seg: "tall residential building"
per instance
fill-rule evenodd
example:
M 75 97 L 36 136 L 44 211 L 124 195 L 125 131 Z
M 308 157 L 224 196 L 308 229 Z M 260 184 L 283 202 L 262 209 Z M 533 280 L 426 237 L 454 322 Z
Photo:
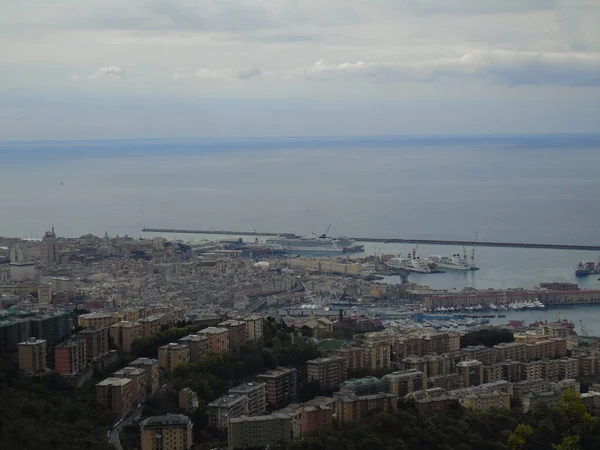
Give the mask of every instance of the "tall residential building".
M 385 388 L 385 392 L 394 394 L 398 397 L 402 397 L 413 392 L 422 390 L 427 388 L 426 379 L 424 373 L 415 369 L 410 370 L 395 372 L 386 375 L 382 378 Z
M 240 394 L 227 394 L 209 403 L 206 408 L 206 413 L 208 417 L 208 421 L 211 426 L 218 428 L 227 428 L 228 421 L 232 418 L 244 416 L 248 416 L 248 397 Z
M 223 328 L 227 328 L 229 331 L 229 349 L 238 349 L 248 344 L 248 326 L 247 322 L 243 321 L 233 320 L 227 320 L 219 324 L 219 327 Z
M 78 316 L 78 321 L 77 325 L 85 329 L 93 328 L 105 327 L 109 327 L 119 321 L 118 318 L 109 313 L 97 312 L 92 313 L 84 314 Z
M 55 232 L 54 231 L 54 226 L 52 226 L 52 230 L 45 233 L 44 237 L 41 242 L 40 249 L 41 261 L 42 265 L 50 268 L 54 267 L 59 264 L 60 260 L 59 250 Z
M 385 385 L 379 378 L 372 376 L 358 379 L 352 379 L 341 383 L 339 390 L 340 394 L 346 395 L 351 394 L 359 396 L 376 394 L 380 392 L 385 392 Z
M 31 335 L 35 336 L 41 339 L 45 339 L 48 346 L 53 346 L 65 340 L 71 335 L 70 314 L 68 311 L 60 311 L 60 312 L 38 315 L 30 318 L 30 329 Z
M 511 342 L 509 343 L 503 343 L 495 345 L 492 349 L 493 354 L 494 362 L 513 361 L 526 361 L 527 355 L 526 344 L 523 342 Z
M 209 338 L 209 350 L 211 353 L 215 353 L 227 350 L 229 349 L 229 331 L 227 328 L 215 327 L 207 327 L 196 334 L 205 336 Z
M 150 417 L 140 422 L 141 434 L 141 450 L 191 450 L 193 443 L 192 433 L 193 425 L 191 421 L 187 416 L 180 414 L 169 414 L 167 415 Z
M 199 405 L 197 393 L 187 387 L 180 390 L 178 394 L 178 402 L 179 408 L 183 409 L 187 412 L 192 412 L 197 409 Z
M 262 416 L 233 418 L 229 421 L 228 430 L 228 450 L 256 448 L 268 448 L 273 447 L 278 448 L 292 441 L 292 420 L 289 416 L 279 413 L 275 413 L 270 415 Z
M 267 402 L 266 397 L 267 396 L 266 383 L 262 382 L 249 382 L 241 384 L 230 389 L 227 393 L 234 394 L 245 395 L 248 399 L 248 410 L 247 415 L 252 416 L 265 415 Z
M 361 347 L 346 347 L 335 351 L 338 355 L 346 358 L 348 362 L 348 370 L 352 371 L 365 368 L 365 348 Z
M 260 374 L 257 378 L 261 381 L 266 383 L 267 393 L 267 404 L 273 406 L 281 406 L 281 405 L 295 400 L 297 396 L 297 370 L 294 368 L 279 368 Z
M 164 369 L 166 369 L 170 372 L 173 372 L 176 367 L 188 363 L 190 360 L 190 349 L 188 346 L 175 343 L 171 343 L 158 348 L 158 354 L 159 366 Z
M 308 434 L 315 433 L 322 429 L 330 429 L 333 425 L 333 408 L 329 406 L 304 404 L 291 404 L 277 412 L 291 417 L 292 421 L 292 429 L 293 439 L 300 439 Z
M 264 321 L 262 317 L 257 315 L 253 315 L 245 319 L 248 325 L 248 340 L 252 342 L 262 342 L 263 338 L 263 323 Z
M 37 290 L 38 300 L 38 304 L 43 305 L 48 305 L 52 303 L 52 287 L 51 283 L 44 283 L 39 285 Z
M 161 330 L 162 325 L 166 323 L 166 318 L 162 315 L 153 315 L 140 319 L 138 322 L 142 324 L 143 336 L 144 338 L 148 338 L 157 333 Z
M 109 349 L 108 344 L 108 328 L 103 327 L 99 328 L 93 327 L 86 330 L 83 330 L 76 334 L 85 340 L 86 346 L 86 355 L 88 359 L 94 360 L 108 353 Z
M 389 368 L 391 359 L 391 345 L 386 339 L 381 341 L 368 342 L 364 344 L 365 352 L 365 367 L 371 369 Z
M 10 263 L 28 263 L 32 262 L 32 257 L 30 248 L 28 245 L 21 242 L 16 243 L 10 250 Z
M 84 339 L 80 338 L 74 338 L 56 346 L 54 350 L 55 358 L 55 370 L 58 374 L 68 376 L 76 375 L 84 370 L 86 366 L 86 343 Z
M 397 395 L 388 393 L 381 393 L 373 395 L 360 397 L 351 395 L 337 397 L 338 404 L 337 407 L 337 416 L 338 424 L 349 422 L 360 421 L 367 416 L 368 413 L 373 410 L 392 411 L 396 412 L 398 399 Z
M 307 365 L 308 381 L 317 380 L 319 383 L 322 389 L 337 389 L 347 378 L 347 359 L 341 356 L 334 355 L 326 358 L 319 358 L 307 361 Z
M 143 325 L 137 322 L 121 321 L 110 326 L 109 331 L 112 340 L 124 353 L 131 353 L 132 344 L 136 340 L 143 338 Z
M 112 411 L 115 414 L 121 417 L 132 411 L 134 401 L 133 396 L 133 381 L 127 378 L 120 378 L 110 377 L 96 384 L 96 399 L 97 403 Z
M 36 278 L 35 264 L 32 262 L 24 262 L 20 263 L 9 263 L 9 271 L 11 280 L 16 282 L 20 282 L 28 280 L 35 280 Z
M 489 392 L 477 394 L 470 394 L 460 400 L 461 404 L 467 408 L 472 409 L 478 413 L 486 411 L 489 409 L 494 408 L 510 409 L 510 399 L 511 397 L 509 393 L 496 391 L 492 392 Z
M 463 379 L 463 383 L 465 387 L 476 386 L 484 384 L 484 374 L 483 365 L 480 361 L 474 360 L 468 360 L 457 364 L 457 370 L 459 374 Z
M 195 362 L 204 357 L 208 354 L 209 346 L 209 339 L 207 336 L 193 335 L 188 335 L 178 340 L 179 345 L 187 345 L 190 349 L 190 361 Z
M 36 339 L 34 336 L 18 344 L 18 353 L 19 369 L 23 371 L 27 374 L 34 374 L 46 369 L 46 340 Z
M 30 329 L 30 323 L 29 319 L 13 319 L 9 320 L 4 320 L 0 321 L 0 353 L 8 352 L 17 350 L 19 343 L 25 341 L 31 336 Z
M 142 369 L 146 372 L 146 389 L 147 393 L 151 395 L 155 393 L 159 389 L 160 383 L 160 379 L 159 362 L 157 359 L 145 358 L 138 358 L 128 365 L 132 367 L 136 367 Z
M 147 395 L 146 387 L 147 381 L 147 375 L 145 370 L 137 367 L 126 367 L 112 374 L 114 378 L 126 378 L 132 381 L 132 400 L 135 405 L 146 399 Z

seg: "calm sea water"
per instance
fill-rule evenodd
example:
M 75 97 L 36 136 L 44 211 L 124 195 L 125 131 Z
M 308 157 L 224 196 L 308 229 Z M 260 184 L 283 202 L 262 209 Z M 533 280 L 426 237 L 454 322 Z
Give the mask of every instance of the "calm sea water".
M 455 239 L 473 239 L 477 231 L 481 240 L 597 244 L 600 214 L 597 204 L 600 194 L 600 136 L 545 136 L 390 138 L 108 141 L 0 143 L 0 236 L 39 237 L 54 223 L 59 236 L 77 236 L 90 232 L 140 236 L 142 227 L 261 230 L 274 232 L 321 233 L 332 223 L 330 235 Z M 531 287 L 542 281 L 575 281 L 574 268 L 580 260 L 597 260 L 599 255 L 587 252 L 493 248 L 476 248 L 479 272 L 411 275 L 409 280 L 437 287 Z M 413 246 L 391 245 L 367 246 L 367 252 L 407 253 Z M 459 248 L 422 246 L 417 250 L 421 256 L 463 251 Z M 588 288 L 600 287 L 597 277 L 589 277 L 581 283 Z

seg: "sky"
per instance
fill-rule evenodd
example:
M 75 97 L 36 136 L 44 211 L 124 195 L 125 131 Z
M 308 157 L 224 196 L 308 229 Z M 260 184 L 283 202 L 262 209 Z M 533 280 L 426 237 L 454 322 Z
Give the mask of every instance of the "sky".
M 95 0 L 1 0 L 0 5 L 0 141 L 29 140 L 201 137 L 528 133 L 591 133 L 600 131 L 600 0 Z

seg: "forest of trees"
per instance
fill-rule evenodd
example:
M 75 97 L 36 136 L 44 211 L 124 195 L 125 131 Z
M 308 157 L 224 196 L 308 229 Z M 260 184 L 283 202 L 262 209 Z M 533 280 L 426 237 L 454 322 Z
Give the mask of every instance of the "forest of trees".
M 474 346 L 481 345 L 489 347 L 502 343 L 512 342 L 515 340 L 512 332 L 508 330 L 497 328 L 489 328 L 469 332 L 461 336 L 460 343 L 460 347 L 463 348 L 469 346 Z
M 107 430 L 111 427 L 113 419 L 110 413 L 96 404 L 93 386 L 76 389 L 68 385 L 57 375 L 53 374 L 45 376 L 27 377 L 21 375 L 15 367 L 10 367 L 6 360 L 0 359 L 0 449 L 5 450 L 114 450 L 106 436 Z

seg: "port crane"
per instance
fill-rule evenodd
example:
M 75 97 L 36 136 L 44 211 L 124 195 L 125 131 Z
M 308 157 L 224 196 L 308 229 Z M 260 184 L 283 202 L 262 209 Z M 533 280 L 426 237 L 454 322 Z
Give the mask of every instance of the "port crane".
M 478 232 L 476 232 L 476 233 L 472 250 L 471 257 L 471 268 L 474 269 L 476 268 L 475 261 L 475 247 L 477 243 L 478 239 Z
M 587 332 L 586 328 L 585 328 L 582 320 L 580 320 L 580 324 L 581 332 L 582 336 L 588 336 L 588 332 Z

